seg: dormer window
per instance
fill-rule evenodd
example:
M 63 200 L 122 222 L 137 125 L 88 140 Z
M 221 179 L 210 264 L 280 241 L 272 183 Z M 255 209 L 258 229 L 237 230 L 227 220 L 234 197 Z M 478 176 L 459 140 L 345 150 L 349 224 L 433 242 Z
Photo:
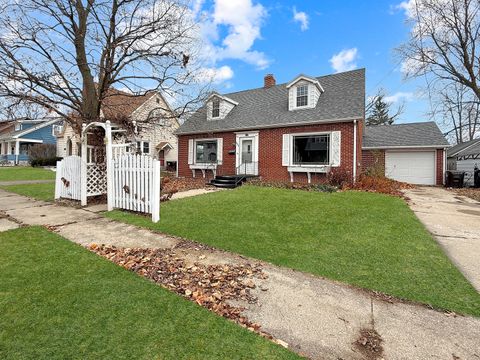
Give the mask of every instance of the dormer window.
M 216 98 L 212 100 L 212 118 L 218 118 L 220 115 L 220 99 Z
M 217 93 L 213 93 L 207 100 L 206 108 L 207 110 L 207 120 L 220 120 L 225 119 L 233 108 L 239 104 L 237 102 L 225 96 L 221 96 L 221 95 Z
M 22 130 L 22 124 L 20 123 L 16 123 L 15 126 L 15 131 L 19 131 Z
M 317 79 L 303 75 L 299 75 L 286 86 L 288 90 L 288 110 L 293 111 L 299 109 L 309 109 L 316 107 L 321 94 L 325 91 Z
M 297 87 L 296 106 L 299 107 L 309 106 L 308 105 L 308 85 L 300 85 L 298 86 Z

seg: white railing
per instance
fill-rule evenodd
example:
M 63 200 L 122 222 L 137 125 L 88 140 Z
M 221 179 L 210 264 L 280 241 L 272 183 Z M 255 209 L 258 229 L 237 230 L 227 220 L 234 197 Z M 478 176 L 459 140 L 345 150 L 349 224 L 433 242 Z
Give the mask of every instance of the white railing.
M 55 192 L 55 199 L 64 198 L 76 200 L 81 200 L 81 164 L 82 160 L 79 156 L 73 155 L 67 157 L 62 160 L 57 162 Z
M 113 179 L 113 207 L 117 208 L 146 213 L 151 213 L 153 222 L 159 221 L 160 203 L 160 162 L 149 156 L 126 154 L 122 155 L 114 156 L 112 161 Z

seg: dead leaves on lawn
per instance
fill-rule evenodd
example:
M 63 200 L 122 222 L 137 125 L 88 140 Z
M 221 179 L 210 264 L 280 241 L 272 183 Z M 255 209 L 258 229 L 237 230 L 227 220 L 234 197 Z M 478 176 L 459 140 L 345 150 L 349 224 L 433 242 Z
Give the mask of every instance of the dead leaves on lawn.
M 237 265 L 223 264 L 207 265 L 196 262 L 189 264 L 172 250 L 166 249 L 117 248 L 119 247 L 91 244 L 88 249 L 125 268 L 153 281 L 158 284 L 226 318 L 230 319 L 251 330 L 260 333 L 265 336 L 271 338 L 268 334 L 262 333 L 259 325 L 251 322 L 241 314 L 244 308 L 232 305 L 230 301 L 239 300 L 254 304 L 258 299 L 249 291 L 256 287 L 254 279 L 265 279 L 266 275 L 258 265 L 246 264 Z

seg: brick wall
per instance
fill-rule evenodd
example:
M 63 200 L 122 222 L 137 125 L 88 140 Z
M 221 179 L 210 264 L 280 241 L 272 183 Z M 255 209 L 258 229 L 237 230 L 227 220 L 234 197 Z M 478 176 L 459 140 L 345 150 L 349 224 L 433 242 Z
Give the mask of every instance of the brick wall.
M 444 150 L 442 149 L 437 149 L 436 160 L 436 184 L 439 185 L 443 185 L 444 177 L 444 168 L 443 170 L 444 164 Z
M 367 171 L 371 168 L 378 166 L 378 168 L 384 172 L 385 170 L 385 151 L 380 149 L 376 150 L 363 150 L 362 153 L 362 170 L 363 172 Z
M 341 131 L 341 157 L 340 168 L 353 174 L 353 136 L 354 126 L 353 122 L 344 122 L 346 123 L 323 124 L 267 129 L 259 129 L 259 174 L 262 179 L 269 181 L 290 181 L 290 176 L 286 167 L 282 166 L 282 138 L 283 134 L 307 132 Z M 179 176 L 192 177 L 192 171 L 189 167 L 188 162 L 188 139 L 211 138 L 217 138 L 222 137 L 224 146 L 223 151 L 223 165 L 218 166 L 218 174 L 235 174 L 235 154 L 229 154 L 229 150 L 235 150 L 236 133 L 230 132 L 227 133 L 211 133 L 191 135 L 183 135 L 179 136 Z M 362 155 L 361 157 L 362 122 L 357 122 L 357 172 L 361 166 Z M 294 181 L 303 182 L 307 182 L 307 175 L 303 173 L 294 173 Z M 321 174 L 312 174 L 312 182 L 318 181 L 325 175 Z M 201 176 L 201 170 L 196 170 L 196 176 Z M 207 177 L 212 177 L 210 172 Z

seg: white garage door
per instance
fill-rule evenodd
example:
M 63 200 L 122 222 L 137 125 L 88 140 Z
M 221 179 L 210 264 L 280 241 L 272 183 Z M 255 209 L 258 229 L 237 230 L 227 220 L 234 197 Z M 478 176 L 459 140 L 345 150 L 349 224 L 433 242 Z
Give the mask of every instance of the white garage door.
M 387 151 L 385 155 L 385 168 L 386 176 L 395 180 L 414 184 L 433 185 L 435 184 L 435 152 L 431 151 L 407 152 L 408 151 L 402 152 Z

